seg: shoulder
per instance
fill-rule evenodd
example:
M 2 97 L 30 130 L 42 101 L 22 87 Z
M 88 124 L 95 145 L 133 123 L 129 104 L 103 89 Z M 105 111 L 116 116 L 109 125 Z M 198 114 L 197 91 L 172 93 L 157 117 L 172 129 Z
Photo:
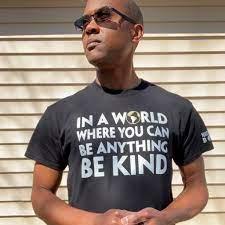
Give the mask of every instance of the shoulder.
M 85 104 L 85 99 L 87 99 L 90 94 L 90 84 L 85 87 L 79 91 L 74 94 L 61 99 L 49 105 L 46 109 L 42 117 L 44 118 L 47 123 L 51 123 L 57 124 L 57 127 L 62 128 L 67 124 L 70 123 L 71 120 L 75 114 L 80 112 Z
M 73 120 L 73 116 L 81 111 L 85 103 L 85 99 L 87 99 L 90 94 L 90 84 L 85 87 L 79 91 L 74 94 L 61 99 L 52 104 L 49 105 L 46 109 L 43 115 L 43 117 L 47 123 L 51 124 L 55 124 L 59 129 L 63 128 L 65 126 Z
M 48 106 L 48 111 L 52 112 L 53 113 L 66 113 L 68 110 L 68 112 L 75 108 L 79 108 L 79 107 L 80 104 L 84 104 L 85 99 L 89 96 L 90 88 L 90 84 L 88 85 L 79 91 L 74 94 L 61 99 Z
M 193 107 L 193 106 L 190 100 L 186 98 L 175 93 L 173 93 L 157 85 L 149 83 L 152 85 L 150 93 L 150 96 L 154 98 L 157 104 L 159 104 L 163 106 L 168 106 L 166 107 L 175 111 L 184 112 L 190 111 Z

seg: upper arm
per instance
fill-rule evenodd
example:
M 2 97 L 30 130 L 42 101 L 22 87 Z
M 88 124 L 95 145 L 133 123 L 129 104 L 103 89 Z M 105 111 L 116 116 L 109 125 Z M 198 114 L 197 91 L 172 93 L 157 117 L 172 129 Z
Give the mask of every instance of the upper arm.
M 179 167 L 184 185 L 184 188 L 182 193 L 187 196 L 189 196 L 189 201 L 191 198 L 191 202 L 194 198 L 194 202 L 196 209 L 196 211 L 192 214 L 195 215 L 201 211 L 206 205 L 208 201 L 209 195 L 207 187 L 206 178 L 205 179 L 204 162 L 203 157 L 202 155 L 190 163 L 184 166 Z
M 62 171 L 55 170 L 45 166 L 36 162 L 34 167 L 33 178 L 33 191 L 35 191 L 37 189 L 43 188 L 48 190 L 55 194 L 61 182 L 62 176 Z
M 204 167 L 204 162 L 202 154 L 200 157 L 188 164 L 184 166 L 179 166 L 180 171 L 182 178 L 183 184 L 184 182 L 184 187 L 195 184 L 200 185 L 206 187 L 206 181 Z

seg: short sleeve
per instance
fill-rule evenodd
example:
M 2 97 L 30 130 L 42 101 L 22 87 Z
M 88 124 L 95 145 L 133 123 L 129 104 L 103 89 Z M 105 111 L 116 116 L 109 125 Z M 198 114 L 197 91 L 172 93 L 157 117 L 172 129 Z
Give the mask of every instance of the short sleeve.
M 178 138 L 178 145 L 175 149 L 173 156 L 173 158 L 175 162 L 178 166 L 182 166 L 190 163 L 196 159 L 203 153 L 205 152 L 213 149 L 213 146 L 211 138 L 209 133 L 202 119 L 199 114 L 196 110 L 191 103 L 189 103 L 184 112 L 180 113 L 179 131 Z
M 66 166 L 66 162 L 63 158 L 62 150 L 59 137 L 59 129 L 57 125 L 57 121 L 56 114 L 51 110 L 48 107 L 42 116 L 37 125 L 32 135 L 30 140 L 26 151 L 25 154 L 26 157 L 36 161 L 37 162 L 53 169 L 60 170 L 64 170 Z

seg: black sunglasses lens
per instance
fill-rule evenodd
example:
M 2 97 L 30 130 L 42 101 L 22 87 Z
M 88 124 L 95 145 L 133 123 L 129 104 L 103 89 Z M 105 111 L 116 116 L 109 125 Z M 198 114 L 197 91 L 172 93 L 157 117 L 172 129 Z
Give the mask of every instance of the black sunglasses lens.
M 96 22 L 103 22 L 111 18 L 112 14 L 112 9 L 108 7 L 103 7 L 95 12 L 94 15 L 93 15 Z M 83 31 L 88 24 L 89 22 L 90 24 L 91 18 L 93 16 L 89 15 L 85 15 L 83 16 L 74 22 L 74 24 L 77 30 L 82 31 Z
M 95 14 L 95 19 L 100 22 L 104 21 L 111 18 L 112 12 L 112 11 L 109 7 L 105 7 L 103 8 L 98 10 Z
M 76 29 L 80 30 L 81 32 L 83 30 L 85 26 L 89 23 L 90 19 L 89 16 L 82 16 L 82 17 L 75 21 L 74 26 L 75 24 Z

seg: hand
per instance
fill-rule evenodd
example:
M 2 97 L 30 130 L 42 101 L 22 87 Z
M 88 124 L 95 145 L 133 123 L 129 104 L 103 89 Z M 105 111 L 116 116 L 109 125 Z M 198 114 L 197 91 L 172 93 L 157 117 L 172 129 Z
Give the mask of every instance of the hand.
M 95 218 L 93 225 L 123 225 L 121 221 L 122 218 L 128 215 L 129 212 L 125 210 L 113 209 L 111 209 L 102 214 L 98 214 Z
M 162 212 L 156 209 L 152 208 L 149 207 L 141 210 L 138 212 L 131 213 L 131 212 L 126 215 L 128 216 L 123 217 L 122 220 L 121 219 L 123 225 L 134 225 L 138 224 L 150 225 L 168 225 L 164 217 L 163 216 Z
M 144 225 L 169 225 L 166 221 L 160 218 L 155 217 L 157 218 L 153 218 L 149 220 L 148 219 L 145 223 L 144 221 Z
M 163 214 L 162 211 L 156 210 L 158 209 L 150 208 L 146 208 L 138 212 L 143 214 L 146 213 L 146 218 L 147 220 L 142 224 L 147 225 L 169 225 L 167 221 L 166 220 L 166 219 Z M 147 218 L 148 216 L 148 220 Z

